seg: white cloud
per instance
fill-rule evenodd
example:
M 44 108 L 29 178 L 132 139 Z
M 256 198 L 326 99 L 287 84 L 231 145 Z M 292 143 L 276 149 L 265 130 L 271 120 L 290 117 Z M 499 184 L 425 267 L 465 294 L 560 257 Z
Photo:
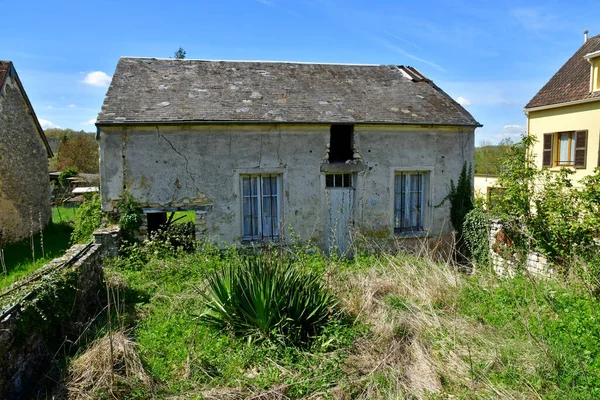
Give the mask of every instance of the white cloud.
M 50 109 L 54 108 L 52 107 L 54 106 L 49 105 L 45 108 Z
M 42 119 L 38 119 L 39 123 L 43 130 L 48 129 L 60 128 L 60 126 L 56 125 L 50 121 Z
M 472 102 L 466 98 L 462 97 L 463 96 L 459 96 L 455 99 L 461 106 L 465 107 L 469 107 L 468 106 L 472 105 Z
M 503 126 L 503 130 L 505 133 L 512 134 L 518 134 L 525 133 L 525 127 L 521 125 L 513 124 L 509 125 L 507 125 Z
M 96 118 L 94 118 L 87 121 L 83 122 L 82 121 L 82 125 L 94 125 L 96 122 Z
M 108 86 L 111 81 L 111 77 L 106 74 L 105 72 L 101 71 L 94 71 L 87 74 L 82 82 L 94 86 L 104 87 Z
M 69 103 L 68 108 L 75 108 L 78 107 L 74 104 L 70 104 Z

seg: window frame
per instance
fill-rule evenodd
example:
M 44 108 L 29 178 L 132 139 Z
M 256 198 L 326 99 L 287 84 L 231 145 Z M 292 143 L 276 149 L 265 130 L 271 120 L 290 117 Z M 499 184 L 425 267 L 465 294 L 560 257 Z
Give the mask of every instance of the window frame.
M 543 134 L 542 157 L 542 162 L 541 164 L 543 168 L 549 168 L 552 170 L 559 170 L 560 168 L 587 169 L 588 145 L 588 130 L 570 130 L 568 131 L 551 132 Z M 567 145 L 567 156 L 566 160 L 561 160 L 561 156 L 560 139 L 563 134 L 568 134 Z
M 404 237 L 419 237 L 428 235 L 430 220 L 430 201 L 432 194 L 431 192 L 432 188 L 431 182 L 434 174 L 433 167 L 427 167 L 423 168 L 396 168 L 393 173 L 391 182 L 392 206 L 392 228 L 395 236 Z M 420 225 L 412 226 L 402 226 L 402 216 L 397 214 L 398 209 L 396 206 L 398 190 L 396 186 L 397 178 L 403 175 L 418 175 L 422 176 L 420 199 Z M 406 208 L 410 208 L 410 203 L 404 202 Z M 409 196 L 411 191 L 405 192 L 404 196 Z
M 240 214 L 241 240 L 245 242 L 268 241 L 277 241 L 280 239 L 282 218 L 282 173 L 275 173 L 267 172 L 259 173 L 239 173 Z M 268 196 L 273 197 L 272 193 L 267 195 L 263 192 L 264 178 L 275 178 L 277 192 L 275 197 L 276 201 L 277 220 L 275 226 L 271 221 L 271 228 L 274 234 L 266 236 L 264 232 L 263 209 L 264 205 L 264 197 Z M 257 214 L 254 218 L 261 222 L 257 224 L 256 234 L 250 233 L 250 235 L 246 234 L 245 226 L 247 217 L 245 213 L 245 202 L 248 197 L 254 197 L 252 193 L 248 196 L 244 194 L 244 184 L 246 179 L 256 180 L 258 187 L 256 192 L 257 202 Z M 251 231 L 254 230 L 250 226 Z M 273 218 L 273 213 L 270 217 Z
M 554 135 L 554 141 L 555 155 L 553 162 L 553 167 L 575 167 L 575 154 L 577 135 L 577 131 L 563 131 L 561 132 L 556 132 Z M 565 134 L 569 134 L 567 151 L 568 159 L 566 160 L 561 160 L 561 136 Z M 564 164 L 560 163 L 563 161 L 567 162 Z M 571 161 L 571 155 L 573 159 Z
M 353 173 L 325 173 L 325 187 L 328 189 L 350 189 L 354 187 L 354 182 Z M 331 186 L 328 181 L 328 177 L 331 177 L 332 182 Z M 338 177 L 341 182 L 338 182 Z

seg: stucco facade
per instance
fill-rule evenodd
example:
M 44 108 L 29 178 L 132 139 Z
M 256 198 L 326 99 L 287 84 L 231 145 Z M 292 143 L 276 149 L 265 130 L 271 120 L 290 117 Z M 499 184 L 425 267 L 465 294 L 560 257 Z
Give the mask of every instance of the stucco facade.
M 585 168 L 573 168 L 574 174 L 574 180 L 578 181 L 582 178 L 593 173 L 596 167 L 600 166 L 600 98 L 598 100 L 581 104 L 551 108 L 545 110 L 531 111 L 528 114 L 528 134 L 536 137 L 536 141 L 533 148 L 533 153 L 536 155 L 535 160 L 538 168 L 542 168 L 543 158 L 544 134 L 551 133 L 577 131 L 587 131 L 587 142 L 585 154 Z M 559 153 L 557 147 L 558 143 L 554 140 L 553 147 L 553 154 Z M 556 165 L 549 169 L 558 171 L 561 167 Z
M 50 187 L 48 175 L 48 157 L 51 152 L 44 139 L 43 133 L 11 63 L 3 63 L 5 67 L 4 76 L 0 78 L 0 150 L 0 219 L 3 243 L 14 242 L 29 236 L 31 231 L 36 232 L 49 221 L 51 215 L 50 204 Z
M 588 38 L 586 33 L 584 43 L 538 92 L 525 107 L 524 111 L 528 119 L 527 133 L 536 139 L 532 152 L 538 167 L 558 171 L 562 168 L 568 168 L 574 171 L 573 179 L 576 183 L 584 177 L 594 173 L 595 168 L 600 166 L 600 89 L 599 83 L 600 60 L 600 35 Z
M 473 162 L 474 127 L 436 127 L 357 125 L 353 128 L 354 160 L 346 164 L 328 164 L 327 158 L 331 124 L 256 124 L 252 125 L 218 124 L 140 127 L 99 127 L 101 183 L 103 209 L 110 212 L 126 191 L 146 210 L 175 209 L 196 209 L 199 235 L 234 244 L 242 242 L 242 201 L 240 176 L 272 174 L 281 180 L 280 217 L 282 237 L 288 238 L 291 231 L 303 240 L 312 240 L 327 246 L 329 231 L 327 220 L 331 205 L 326 186 L 326 175 L 335 172 L 352 172 L 352 188 L 351 227 L 366 235 L 382 239 L 393 239 L 400 236 L 394 233 L 394 176 L 403 172 L 417 171 L 425 173 L 423 217 L 424 231 L 416 236 L 438 237 L 450 231 L 449 204 L 435 208 L 448 194 L 451 179 L 457 180 L 464 161 Z

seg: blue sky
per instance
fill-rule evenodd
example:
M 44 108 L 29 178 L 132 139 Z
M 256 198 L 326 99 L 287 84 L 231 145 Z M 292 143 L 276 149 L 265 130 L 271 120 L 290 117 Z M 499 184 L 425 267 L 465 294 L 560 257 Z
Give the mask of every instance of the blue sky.
M 313 0 L 127 1 L 0 1 L 1 21 L 0 59 L 13 61 L 38 116 L 45 127 L 55 126 L 96 131 L 93 122 L 99 111 L 111 76 L 120 56 L 172 57 L 179 45 L 187 51 L 187 58 L 209 59 L 270 60 L 413 65 L 465 106 L 484 127 L 477 130 L 476 141 L 496 142 L 507 136 L 517 137 L 525 131 L 526 120 L 521 110 L 525 104 L 583 43 L 583 30 L 590 29 L 590 36 L 600 35 L 600 1 L 450 1 L 433 0 L 425 3 L 384 0 Z

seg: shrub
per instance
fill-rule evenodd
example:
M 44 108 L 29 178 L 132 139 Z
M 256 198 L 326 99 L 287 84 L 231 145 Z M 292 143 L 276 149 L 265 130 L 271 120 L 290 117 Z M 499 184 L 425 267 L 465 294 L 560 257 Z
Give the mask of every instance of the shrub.
M 599 171 L 579 182 L 579 187 L 575 187 L 570 179 L 574 171 L 564 168 L 557 172 L 544 169 L 540 170 L 535 167 L 534 158 L 530 153 L 534 142 L 534 138 L 525 136 L 520 143 L 513 145 L 510 150 L 511 156 L 504 162 L 498 182 L 498 186 L 503 188 L 502 195 L 493 198 L 491 212 L 500 219 L 503 225 L 503 230 L 514 244 L 515 248 L 522 251 L 536 250 L 542 252 L 554 261 L 565 267 L 569 267 L 580 256 L 590 258 L 597 251 L 600 221 L 600 176 Z
M 79 206 L 75 213 L 74 222 L 74 229 L 71 235 L 71 241 L 74 243 L 81 243 L 86 242 L 92 239 L 93 232 L 100 227 L 102 220 L 101 200 L 98 193 L 91 194 L 86 194 L 84 202 Z
M 68 178 L 70 178 L 78 175 L 77 169 L 75 168 L 69 168 L 67 169 L 66 169 L 60 173 L 58 179 L 60 184 L 62 188 L 69 188 L 69 183 Z
M 480 265 L 487 265 L 489 260 L 489 246 L 490 220 L 488 215 L 482 207 L 476 207 L 466 215 L 463 225 L 463 239 L 471 257 L 471 260 L 474 261 Z
M 232 331 L 235 335 L 259 340 L 272 339 L 295 345 L 306 343 L 319 334 L 337 308 L 337 300 L 326 288 L 320 275 L 290 264 L 285 264 L 277 260 L 269 260 L 259 257 L 252 257 L 237 266 L 230 265 L 219 270 L 208 278 L 206 292 L 201 292 L 208 310 L 199 317 L 208 324 L 218 328 L 226 328 Z
M 127 237 L 131 238 L 136 230 L 141 226 L 142 222 L 141 216 L 143 212 L 135 202 L 132 195 L 126 192 L 117 204 L 118 222 L 123 234 Z

